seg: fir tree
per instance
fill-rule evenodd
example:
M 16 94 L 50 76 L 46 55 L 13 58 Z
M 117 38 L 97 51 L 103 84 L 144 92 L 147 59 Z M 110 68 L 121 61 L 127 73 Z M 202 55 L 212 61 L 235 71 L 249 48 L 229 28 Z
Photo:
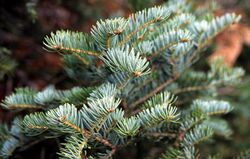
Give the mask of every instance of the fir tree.
M 29 110 L 25 117 L 17 117 L 10 127 L 2 123 L 0 129 L 0 158 L 8 158 L 13 155 L 15 151 L 21 151 L 22 147 L 36 141 L 40 141 L 48 138 L 63 138 L 58 154 L 60 158 L 76 159 L 87 158 L 110 158 L 115 155 L 117 151 L 124 149 L 128 146 L 139 141 L 143 143 L 157 141 L 162 143 L 161 147 L 167 150 L 158 158 L 167 159 L 186 158 L 190 159 L 199 158 L 200 154 L 198 144 L 204 141 L 211 139 L 213 135 L 230 136 L 232 132 L 226 121 L 219 116 L 229 113 L 234 108 L 227 102 L 216 99 L 217 89 L 223 86 L 237 84 L 244 72 L 241 68 L 227 68 L 218 61 L 212 63 L 209 72 L 204 72 L 191 69 L 192 65 L 203 55 L 204 51 L 209 45 L 214 36 L 227 27 L 239 21 L 240 16 L 230 13 L 215 18 L 211 13 L 203 14 L 186 1 L 170 1 L 163 5 L 146 9 L 135 13 L 126 18 L 117 18 L 101 20 L 93 26 L 90 34 L 65 30 L 56 31 L 45 37 L 44 42 L 45 48 L 49 51 L 61 53 L 64 59 L 66 73 L 71 77 L 78 80 L 89 80 L 89 87 L 77 87 L 67 90 L 58 90 L 54 87 L 50 86 L 39 92 L 28 88 L 18 88 L 15 92 L 4 99 L 1 104 L 4 108 L 12 110 Z

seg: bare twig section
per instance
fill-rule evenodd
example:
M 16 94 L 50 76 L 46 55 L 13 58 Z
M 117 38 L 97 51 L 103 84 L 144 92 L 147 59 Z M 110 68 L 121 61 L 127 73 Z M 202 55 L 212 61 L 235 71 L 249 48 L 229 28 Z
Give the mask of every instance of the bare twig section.
M 60 50 L 65 51 L 69 51 L 81 54 L 81 53 L 86 54 L 92 56 L 99 56 L 100 54 L 96 52 L 89 51 L 80 49 L 69 48 L 67 47 L 61 46 L 57 45 L 59 46 L 53 46 L 54 49 L 56 49 L 60 51 Z
M 46 126 L 42 126 L 32 125 L 27 126 L 32 129 L 47 129 L 45 130 L 50 129 Z
M 110 47 L 111 35 L 108 35 L 107 39 L 106 40 L 106 49 L 109 49 Z
M 167 49 L 168 49 L 172 46 L 181 42 L 182 43 L 188 42 L 190 40 L 188 39 L 185 38 L 181 39 L 177 41 L 169 43 L 163 46 L 146 58 L 149 60 L 150 60 L 156 56 L 157 56 Z M 176 61 L 178 61 L 177 59 Z
M 37 105 L 27 104 L 14 104 L 9 106 L 8 105 L 8 109 L 45 109 L 42 107 Z
M 208 89 L 212 86 L 210 83 L 209 85 L 201 86 L 194 86 L 182 88 L 177 89 L 173 91 L 174 94 L 178 94 L 188 92 L 196 91 Z
M 90 64 L 89 63 L 89 62 L 78 54 L 72 54 L 75 56 L 83 63 L 86 65 Z
M 145 134 L 147 136 L 157 137 L 155 138 L 160 137 L 169 137 L 173 138 L 177 137 L 177 134 L 173 133 L 163 132 L 164 133 L 154 132 L 150 132 Z
M 139 104 L 143 103 L 145 101 L 156 94 L 157 93 L 158 93 L 162 90 L 167 86 L 177 79 L 179 75 L 175 75 L 175 76 L 167 80 L 163 83 L 154 89 L 146 95 L 136 101 L 129 106 L 129 108 L 133 109 L 134 108 Z
M 184 131 L 180 132 L 179 133 L 173 145 L 176 147 L 179 147 L 181 142 L 184 138 L 186 132 L 182 132 Z

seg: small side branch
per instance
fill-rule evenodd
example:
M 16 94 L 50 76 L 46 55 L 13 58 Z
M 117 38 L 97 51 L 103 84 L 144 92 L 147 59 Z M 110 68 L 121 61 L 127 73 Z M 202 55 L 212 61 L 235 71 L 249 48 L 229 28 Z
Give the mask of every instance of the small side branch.
M 120 43 L 119 41 L 119 45 L 123 45 L 124 44 L 128 41 L 130 41 L 128 40 L 132 38 L 131 37 L 137 33 L 139 31 L 150 25 L 159 21 L 160 21 L 160 18 L 156 18 L 152 20 L 145 23 L 141 25 L 136 29 L 128 34 L 124 39 L 124 41 L 123 39 Z
M 61 118 L 60 117 L 60 121 L 67 126 L 75 130 L 81 134 L 86 138 L 87 138 L 87 139 L 91 137 L 91 133 L 89 131 L 85 130 L 82 129 L 68 121 L 67 121 L 65 116 Z M 94 138 L 99 142 L 106 146 L 107 146 L 113 149 L 114 147 L 109 141 L 99 136 L 95 136 Z
M 137 105 L 142 103 L 148 99 L 153 96 L 157 93 L 158 93 L 162 90 L 167 86 L 177 79 L 178 77 L 178 75 L 174 76 L 174 77 L 167 80 L 163 83 L 150 92 L 146 95 L 136 101 L 129 106 L 131 109 L 135 108 Z
M 208 89 L 213 85 L 209 84 L 211 85 L 199 86 L 194 86 L 182 88 L 177 89 L 173 91 L 174 94 L 178 94 L 187 92 L 198 91 Z
M 146 58 L 149 60 L 150 60 L 154 57 L 158 55 L 167 49 L 168 49 L 172 46 L 179 43 L 184 43 L 189 41 L 190 40 L 184 38 L 182 39 L 181 39 L 177 41 L 169 43 L 163 46 Z
M 78 54 L 72 54 L 80 60 L 80 61 L 86 65 L 90 64 L 89 63 L 89 62 Z
M 79 49 L 70 48 L 62 46 L 58 46 L 60 45 L 56 46 L 53 46 L 53 48 L 60 51 L 60 50 L 65 51 L 69 51 L 81 54 L 81 53 L 92 56 L 98 56 L 101 54 L 94 52 L 85 50 Z
M 70 123 L 72 122 L 67 121 L 66 116 L 64 116 L 59 119 L 60 121 L 61 122 L 65 125 L 71 128 L 77 132 L 81 134 L 86 138 L 89 138 L 90 137 L 90 133 L 89 132 L 84 130 L 80 128 L 74 124 Z
M 145 134 L 145 135 L 154 137 L 158 138 L 159 137 L 168 137 L 173 138 L 177 137 L 177 134 L 173 133 L 163 132 L 162 133 L 156 132 L 152 132 L 150 133 L 151 132 Z
M 9 106 L 8 105 L 8 109 L 45 109 L 43 107 L 35 105 L 29 104 L 13 104 Z

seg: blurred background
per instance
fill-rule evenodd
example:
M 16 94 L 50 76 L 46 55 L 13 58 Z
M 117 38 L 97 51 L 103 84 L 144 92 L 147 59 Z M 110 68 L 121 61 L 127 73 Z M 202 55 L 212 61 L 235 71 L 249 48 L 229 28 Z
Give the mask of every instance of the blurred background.
M 54 85 L 60 89 L 70 88 L 75 85 L 84 85 L 73 80 L 66 76 L 61 62 L 60 55 L 54 53 L 50 53 L 43 49 L 42 39 L 52 31 L 63 29 L 67 29 L 77 31 L 90 32 L 91 27 L 97 20 L 111 17 L 122 16 L 126 17 L 131 13 L 138 10 L 160 4 L 164 2 L 163 0 L 70 0 L 0 0 L 0 100 L 11 93 L 16 87 L 31 87 L 37 90 L 40 90 L 49 85 Z M 217 137 L 217 145 L 213 145 L 208 149 L 204 147 L 206 153 L 214 153 L 219 152 L 228 159 L 244 148 L 250 148 L 250 52 L 250 0 L 217 0 L 217 6 L 213 14 L 220 15 L 226 12 L 235 12 L 242 15 L 241 23 L 232 26 L 217 36 L 214 40 L 214 46 L 207 58 L 208 60 L 218 56 L 223 56 L 225 64 L 229 66 L 239 66 L 245 68 L 246 74 L 241 85 L 234 88 L 224 88 L 220 90 L 221 98 L 231 101 L 235 107 L 235 111 L 226 117 L 230 122 L 232 129 L 232 136 L 227 139 Z M 10 113 L 0 108 L 0 122 L 10 122 L 16 112 Z M 34 153 L 40 156 L 49 149 L 49 145 L 38 149 L 34 148 Z M 15 158 L 37 158 L 31 155 L 28 155 L 24 153 Z M 194 2 L 199 5 L 205 1 L 198 0 Z

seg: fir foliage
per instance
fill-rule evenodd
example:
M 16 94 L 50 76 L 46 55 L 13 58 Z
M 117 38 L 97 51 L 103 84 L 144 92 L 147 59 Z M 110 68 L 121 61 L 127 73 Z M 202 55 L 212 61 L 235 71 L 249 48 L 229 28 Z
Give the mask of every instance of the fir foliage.
M 50 86 L 39 92 L 26 88 L 20 88 L 3 100 L 1 104 L 5 109 L 16 109 L 29 110 L 27 114 L 19 119 L 18 124 L 12 123 L 13 129 L 9 130 L 4 124 L 0 128 L 0 133 L 2 137 L 0 141 L 1 150 L 0 156 L 7 158 L 13 155 L 17 147 L 28 144 L 37 136 L 41 140 L 48 138 L 60 138 L 64 139 L 59 150 L 58 155 L 62 158 L 78 159 L 83 158 L 110 158 L 120 149 L 145 138 L 155 142 L 156 136 L 158 141 L 162 140 L 167 149 L 162 155 L 162 159 L 181 158 L 195 159 L 199 157 L 198 145 L 202 142 L 208 140 L 216 133 L 227 137 L 232 133 L 225 120 L 218 116 L 232 112 L 232 106 L 227 102 L 210 98 L 217 92 L 217 88 L 236 84 L 244 73 L 241 68 L 226 68 L 218 62 L 211 64 L 211 68 L 208 73 L 195 71 L 190 68 L 204 52 L 203 51 L 211 42 L 212 38 L 225 28 L 239 21 L 240 16 L 232 13 L 217 17 L 211 14 L 209 19 L 203 15 L 197 15 L 196 8 L 184 0 L 177 1 L 170 1 L 160 6 L 150 8 L 139 11 L 126 18 L 121 17 L 99 21 L 93 26 L 90 34 L 62 30 L 52 33 L 44 39 L 45 49 L 61 53 L 64 58 L 66 70 L 71 77 L 78 79 L 80 75 L 90 80 L 91 87 L 77 87 L 67 90 L 58 90 L 54 87 Z M 184 102 L 187 98 L 190 102 Z

